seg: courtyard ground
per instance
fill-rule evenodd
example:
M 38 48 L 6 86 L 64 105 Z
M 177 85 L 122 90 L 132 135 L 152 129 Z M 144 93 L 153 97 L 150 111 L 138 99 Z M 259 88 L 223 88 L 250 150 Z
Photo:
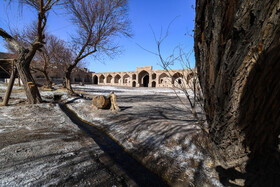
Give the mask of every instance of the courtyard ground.
M 90 85 L 82 86 L 75 85 L 74 88 L 78 93 L 83 94 L 83 98 L 68 97 L 65 91 L 41 91 L 43 99 L 50 102 L 36 105 L 24 105 L 25 94 L 19 90 L 12 94 L 11 104 L 7 107 L 0 107 L 0 185 L 38 185 L 43 184 L 47 186 L 53 184 L 101 186 L 141 186 L 145 184 L 156 185 L 188 186 L 192 184 L 196 186 L 222 186 L 214 169 L 214 162 L 202 140 L 203 135 L 191 113 L 179 100 L 171 89 L 147 88 L 128 88 L 97 86 Z M 114 112 L 107 110 L 95 110 L 91 105 L 91 99 L 96 95 L 107 95 L 112 90 L 117 95 L 120 112 Z M 54 95 L 62 95 L 60 103 L 51 103 Z M 177 94 L 184 99 L 183 92 Z M 139 173 L 146 174 L 141 178 Z M 5 94 L 2 90 L 0 97 Z M 0 88 L 4 90 L 3 84 Z M 149 178 L 146 182 L 144 178 Z

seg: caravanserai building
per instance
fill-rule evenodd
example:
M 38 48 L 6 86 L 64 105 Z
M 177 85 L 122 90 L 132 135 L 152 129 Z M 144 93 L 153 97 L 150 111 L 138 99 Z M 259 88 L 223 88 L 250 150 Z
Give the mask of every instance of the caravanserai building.
M 180 86 L 181 83 L 184 87 L 189 86 L 190 81 L 193 76 L 192 73 L 193 71 L 189 69 L 180 69 L 165 71 L 167 70 L 153 70 L 151 65 L 144 67 L 137 67 L 135 71 L 113 72 L 96 73 L 88 71 L 86 68 L 75 68 L 72 73 L 71 79 L 71 83 L 76 84 L 89 84 L 118 86 L 135 87 L 165 87 Z M 5 53 L 0 53 L 0 81 L 8 82 L 12 68 L 12 64 L 13 60 L 17 56 L 11 54 Z M 64 73 L 60 70 L 64 67 L 59 67 L 55 65 L 49 67 L 48 75 L 51 81 L 56 84 L 60 84 L 64 82 Z M 32 70 L 31 72 L 34 79 L 37 84 L 42 85 L 46 83 L 46 81 L 42 73 L 42 72 Z M 41 66 L 41 63 L 37 62 L 36 66 Z
M 102 85 L 122 86 L 133 87 L 171 87 L 175 84 L 186 84 L 186 80 L 187 81 L 192 78 L 192 71 L 188 69 L 182 69 L 170 70 L 169 73 L 165 70 L 153 70 L 151 65 L 146 67 L 137 67 L 135 71 L 116 72 L 96 73 L 92 73 L 92 78 L 93 84 Z

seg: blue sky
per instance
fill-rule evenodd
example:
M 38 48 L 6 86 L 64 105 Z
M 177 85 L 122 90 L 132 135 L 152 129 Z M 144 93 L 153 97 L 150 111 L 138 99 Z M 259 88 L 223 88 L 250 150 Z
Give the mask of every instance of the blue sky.
M 122 53 L 113 59 L 105 58 L 101 61 L 93 58 L 86 58 L 87 66 L 91 71 L 100 72 L 125 71 L 134 71 L 136 67 L 147 66 L 153 66 L 153 69 L 161 69 L 159 58 L 141 48 L 144 48 L 150 51 L 156 52 L 157 47 L 154 38 L 153 31 L 158 38 L 161 31 L 165 32 L 170 22 L 174 20 L 169 29 L 169 34 L 167 38 L 162 44 L 163 56 L 166 57 L 171 54 L 174 48 L 179 45 L 187 52 L 192 51 L 193 49 L 193 38 L 191 37 L 194 26 L 195 11 L 193 8 L 195 5 L 195 0 L 129 0 L 129 17 L 131 21 L 131 26 L 133 37 L 131 38 L 118 38 L 117 40 L 121 47 Z M 20 14 L 13 11 L 19 7 L 15 4 L 7 8 L 5 2 L 2 0 L 0 2 L 0 27 L 9 31 L 9 28 L 23 28 L 26 24 L 31 24 L 36 16 L 35 12 L 30 7 L 24 7 Z M 61 9 L 55 11 L 50 13 L 47 24 L 48 31 L 66 41 L 70 39 L 69 35 L 72 34 L 75 29 L 65 14 L 63 14 Z M 0 38 L 0 52 L 6 51 L 3 47 L 3 40 Z M 194 67 L 194 55 L 190 55 L 190 61 Z M 181 64 L 175 64 L 172 68 L 177 69 L 181 68 Z

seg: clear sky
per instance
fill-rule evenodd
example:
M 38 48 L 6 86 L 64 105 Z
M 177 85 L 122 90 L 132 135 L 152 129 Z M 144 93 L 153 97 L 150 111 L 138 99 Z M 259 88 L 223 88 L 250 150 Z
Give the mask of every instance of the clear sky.
M 86 59 L 88 68 L 92 71 L 99 72 L 128 71 L 132 71 L 136 70 L 136 67 L 147 66 L 153 66 L 153 69 L 161 69 L 159 58 L 143 49 L 144 48 L 150 51 L 156 52 L 157 48 L 154 38 L 153 31 L 158 38 L 159 38 L 161 30 L 165 33 L 170 22 L 174 20 L 169 29 L 169 35 L 162 45 L 163 55 L 165 57 L 169 56 L 175 47 L 179 45 L 187 52 L 193 51 L 193 38 L 190 36 L 193 35 L 195 12 L 194 8 L 195 4 L 195 0 L 129 0 L 129 17 L 131 21 L 131 26 L 133 37 L 131 38 L 117 38 L 122 50 L 122 53 L 112 59 L 106 58 L 100 61 L 92 58 Z M 26 25 L 31 24 L 36 16 L 34 10 L 28 7 L 23 8 L 19 15 L 15 10 L 19 7 L 15 4 L 7 8 L 6 1 L 0 0 L 0 27 L 9 31 L 9 28 L 22 28 Z M 75 29 L 65 14 L 64 15 L 62 9 L 50 13 L 47 24 L 47 28 L 49 32 L 67 41 L 70 37 L 69 36 Z M 0 37 L 0 52 L 6 52 L 5 48 L 3 46 L 3 41 Z M 194 67 L 194 55 L 190 55 L 190 61 Z M 181 64 L 175 64 L 172 68 L 177 69 L 181 68 Z

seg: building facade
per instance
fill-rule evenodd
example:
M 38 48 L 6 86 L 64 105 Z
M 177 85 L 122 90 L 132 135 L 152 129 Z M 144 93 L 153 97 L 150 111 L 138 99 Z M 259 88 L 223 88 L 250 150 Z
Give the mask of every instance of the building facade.
M 100 85 L 124 86 L 131 87 L 171 87 L 177 84 L 183 84 L 188 85 L 188 81 L 192 78 L 192 71 L 188 69 L 182 69 L 170 70 L 169 74 L 166 70 L 153 70 L 151 65 L 146 67 L 136 67 L 136 71 L 116 72 L 96 73 L 92 73 L 92 80 L 93 84 Z
M 12 68 L 12 63 L 17 57 L 18 56 L 14 54 L 4 53 L 0 52 L 0 82 L 4 82 L 8 83 L 11 74 Z M 71 82 L 75 84 L 82 82 L 88 84 L 92 84 L 92 72 L 91 72 L 86 68 L 74 68 L 71 75 Z M 64 77 L 65 75 L 63 69 L 64 69 L 63 65 L 59 64 L 50 64 L 47 70 L 47 73 L 51 81 L 56 84 L 60 84 L 64 82 L 65 78 Z M 30 70 L 36 84 L 40 85 L 44 85 L 46 82 L 46 80 L 43 73 L 38 70 L 43 68 L 43 62 L 38 62 L 32 61 L 31 67 L 32 67 Z M 20 81 L 16 79 L 17 80 L 15 81 L 20 83 Z
M 135 71 L 113 72 L 96 73 L 88 71 L 88 69 L 84 68 L 74 68 L 71 77 L 71 83 L 75 84 L 80 83 L 102 85 L 120 86 L 133 87 L 154 87 L 158 88 L 162 87 L 166 87 L 181 86 L 178 84 L 188 85 L 192 77 L 192 70 L 188 69 L 181 69 L 171 70 L 168 72 L 165 70 L 153 70 L 151 65 L 144 67 L 137 67 Z M 4 81 L 4 79 L 6 83 L 10 78 L 11 66 L 13 59 L 17 57 L 13 54 L 3 53 L 0 52 L 0 81 Z M 52 64 L 48 69 L 48 75 L 51 81 L 56 84 L 64 83 L 64 74 L 63 67 L 58 64 Z M 34 79 L 37 84 L 42 85 L 46 83 L 46 81 L 43 73 L 35 69 L 42 68 L 42 63 L 38 62 L 34 63 L 31 72 Z

